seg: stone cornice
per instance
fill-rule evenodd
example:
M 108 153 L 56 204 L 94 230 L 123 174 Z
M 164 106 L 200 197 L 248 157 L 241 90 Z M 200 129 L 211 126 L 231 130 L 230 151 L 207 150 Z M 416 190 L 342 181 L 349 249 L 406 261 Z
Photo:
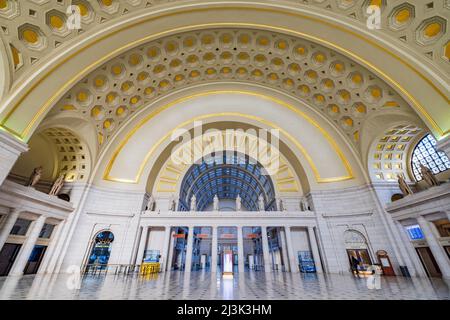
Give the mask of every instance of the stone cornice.
M 54 196 L 49 195 L 36 190 L 33 188 L 23 186 L 8 180 L 6 180 L 0 188 L 0 203 L 4 206 L 22 210 L 22 211 L 36 214 L 40 214 L 60 219 L 65 219 L 74 209 L 71 203 L 62 200 Z
M 440 200 L 447 199 L 450 197 L 450 183 L 444 183 L 442 185 L 430 188 L 426 190 L 405 197 L 387 205 L 386 206 L 386 211 L 390 213 L 399 213 L 408 211 L 413 208 L 417 210 L 417 207 L 422 205 L 431 203 L 436 204 L 433 206 L 440 206 Z
M 10 134 L 2 130 L 0 130 L 0 146 L 7 149 L 11 152 L 16 154 L 20 154 L 29 150 L 28 145 L 14 137 Z

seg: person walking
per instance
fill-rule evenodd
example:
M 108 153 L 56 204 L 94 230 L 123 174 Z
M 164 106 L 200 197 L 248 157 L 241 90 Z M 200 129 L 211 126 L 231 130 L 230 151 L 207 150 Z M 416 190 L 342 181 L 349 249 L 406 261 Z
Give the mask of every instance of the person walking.
M 358 259 L 353 256 L 351 258 L 351 264 L 353 273 L 357 273 L 356 274 L 359 278 L 359 272 L 358 267 L 360 263 Z

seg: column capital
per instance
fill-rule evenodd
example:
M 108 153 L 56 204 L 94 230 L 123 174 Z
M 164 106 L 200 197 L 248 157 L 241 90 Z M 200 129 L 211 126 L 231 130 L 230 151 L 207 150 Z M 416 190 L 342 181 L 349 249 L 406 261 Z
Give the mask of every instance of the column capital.
M 47 216 L 43 214 L 39 215 L 37 219 L 34 221 L 40 221 L 44 220 L 44 222 L 47 218 Z
M 428 221 L 425 217 L 420 215 L 421 216 L 417 216 L 416 219 L 419 224 L 424 222 L 428 222 Z
M 17 215 L 18 215 L 23 212 L 26 211 L 21 208 L 10 208 L 9 210 L 9 214 L 14 215 L 12 214 Z

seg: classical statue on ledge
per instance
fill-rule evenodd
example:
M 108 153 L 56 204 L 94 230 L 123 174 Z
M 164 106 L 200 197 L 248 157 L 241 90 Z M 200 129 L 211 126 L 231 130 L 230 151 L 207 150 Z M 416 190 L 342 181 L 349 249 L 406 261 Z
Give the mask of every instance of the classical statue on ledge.
M 238 193 L 236 200 L 236 211 L 241 211 L 242 207 L 241 201 L 242 202 L 240 195 Z
M 175 196 L 172 194 L 169 200 L 169 211 L 175 211 L 176 207 L 176 203 Z
M 413 192 L 409 185 L 408 185 L 403 177 L 404 176 L 398 175 L 397 174 L 399 187 L 404 196 L 411 195 L 413 194 Z
M 280 198 L 278 198 L 278 202 L 277 205 L 278 211 L 286 211 L 286 208 L 285 208 L 283 200 Z
M 38 167 L 34 169 L 32 174 L 27 185 L 27 186 L 32 187 L 34 187 L 40 180 L 42 176 L 43 171 L 43 167 L 41 166 Z
M 306 197 L 302 197 L 300 200 L 300 210 L 303 211 L 307 211 L 309 210 L 308 205 L 308 203 Z
M 147 210 L 150 211 L 154 211 L 155 209 L 155 200 L 153 196 L 154 195 L 150 195 L 149 199 L 147 203 Z
M 49 195 L 56 196 L 58 196 L 59 192 L 60 192 L 64 185 L 65 174 L 60 174 L 60 175 L 56 181 L 54 183 L 49 193 Z
M 439 186 L 439 182 L 432 172 L 429 168 L 421 164 L 420 167 L 420 172 L 425 182 L 431 187 L 435 186 Z
M 277 210 L 280 211 L 284 211 L 284 207 L 283 200 L 281 198 L 277 198 Z
M 194 193 L 191 198 L 190 209 L 190 211 L 197 211 L 196 197 Z
M 217 195 L 217 193 L 214 197 L 213 202 L 213 210 L 215 211 L 219 211 L 219 199 Z
M 264 198 L 262 194 L 260 194 L 258 199 L 259 211 L 265 211 L 265 209 Z

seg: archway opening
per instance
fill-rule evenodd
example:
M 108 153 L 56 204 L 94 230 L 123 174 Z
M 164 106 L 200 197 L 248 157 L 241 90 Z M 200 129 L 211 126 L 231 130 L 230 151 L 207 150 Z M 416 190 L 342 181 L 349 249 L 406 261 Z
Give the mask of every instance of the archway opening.
M 180 192 L 179 211 L 187 211 L 193 208 L 193 198 L 196 202 L 195 207 L 196 211 L 210 211 L 215 209 L 221 211 L 233 211 L 238 210 L 236 200 L 239 196 L 241 200 L 241 210 L 246 211 L 259 211 L 264 204 L 264 210 L 268 211 L 276 209 L 275 190 L 272 180 L 266 173 L 264 168 L 260 163 L 246 155 L 235 152 L 225 152 L 213 153 L 206 157 L 203 157 L 201 161 L 191 166 L 185 175 L 182 182 Z
M 107 268 L 107 266 L 111 253 L 112 242 L 114 241 L 114 236 L 112 232 L 108 231 L 101 231 L 94 237 L 93 242 L 94 242 L 89 256 L 88 263 L 89 266 L 98 266 L 98 268 Z
M 347 253 L 350 265 L 352 272 L 357 273 L 366 271 L 368 267 L 372 265 L 372 259 L 370 255 L 369 249 L 366 237 L 361 233 L 355 230 L 347 230 L 344 234 L 344 240 Z

